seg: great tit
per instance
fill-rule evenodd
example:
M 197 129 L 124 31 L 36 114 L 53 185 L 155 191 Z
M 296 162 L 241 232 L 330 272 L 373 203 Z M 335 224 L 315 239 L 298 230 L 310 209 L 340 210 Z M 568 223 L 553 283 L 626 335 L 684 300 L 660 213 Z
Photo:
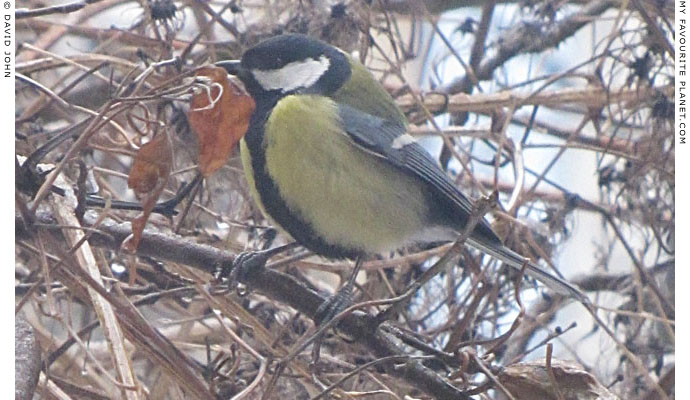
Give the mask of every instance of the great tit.
M 303 35 L 287 34 L 270 38 L 247 50 L 239 61 L 228 61 L 216 63 L 241 80 L 257 104 L 248 129 L 240 145 L 242 163 L 252 195 L 263 212 L 300 244 L 317 254 L 330 258 L 350 258 L 355 259 L 388 252 L 412 244 L 436 243 L 455 240 L 468 221 L 474 207 L 425 150 L 407 132 L 407 120 L 393 99 L 363 65 L 335 47 Z M 486 220 L 482 219 L 475 227 L 467 243 L 515 268 L 521 269 L 526 259 L 503 245 Z M 560 294 L 580 297 L 576 288 L 528 261 L 526 272 Z

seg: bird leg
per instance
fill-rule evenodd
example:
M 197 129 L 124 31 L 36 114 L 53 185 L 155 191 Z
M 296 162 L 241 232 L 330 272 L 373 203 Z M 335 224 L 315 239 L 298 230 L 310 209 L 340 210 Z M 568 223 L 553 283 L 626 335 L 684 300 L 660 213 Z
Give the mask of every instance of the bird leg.
M 360 256 L 357 259 L 353 270 L 345 284 L 333 295 L 326 299 L 318 308 L 314 316 L 314 321 L 317 326 L 319 326 L 333 319 L 334 317 L 353 304 L 353 291 L 356 278 L 361 268 L 364 259 Z

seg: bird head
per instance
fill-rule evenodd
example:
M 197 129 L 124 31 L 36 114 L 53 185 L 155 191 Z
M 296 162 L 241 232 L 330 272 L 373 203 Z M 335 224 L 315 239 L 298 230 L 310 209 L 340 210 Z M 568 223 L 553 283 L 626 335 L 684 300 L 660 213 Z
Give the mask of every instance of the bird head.
M 348 56 L 340 50 L 323 42 L 303 35 L 287 34 L 274 37 L 264 41 L 246 51 L 240 60 L 221 61 L 215 64 L 226 69 L 229 73 L 238 77 L 244 84 L 248 92 L 255 98 L 282 96 L 296 93 L 307 94 L 331 95 L 343 86 L 350 79 L 352 72 Z

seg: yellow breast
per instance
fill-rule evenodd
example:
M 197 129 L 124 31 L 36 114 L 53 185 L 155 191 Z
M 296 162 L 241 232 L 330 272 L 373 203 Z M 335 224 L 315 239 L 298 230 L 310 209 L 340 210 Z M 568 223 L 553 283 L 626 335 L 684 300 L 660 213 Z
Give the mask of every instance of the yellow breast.
M 421 183 L 378 157 L 356 146 L 340 128 L 336 106 L 332 100 L 322 96 L 294 95 L 281 99 L 271 113 L 264 130 L 266 169 L 288 207 L 328 243 L 362 250 L 368 253 L 378 253 L 395 249 L 410 242 L 424 227 L 425 217 L 428 213 Z M 241 146 L 243 163 L 253 195 L 261 203 L 254 181 L 250 158 L 245 143 Z

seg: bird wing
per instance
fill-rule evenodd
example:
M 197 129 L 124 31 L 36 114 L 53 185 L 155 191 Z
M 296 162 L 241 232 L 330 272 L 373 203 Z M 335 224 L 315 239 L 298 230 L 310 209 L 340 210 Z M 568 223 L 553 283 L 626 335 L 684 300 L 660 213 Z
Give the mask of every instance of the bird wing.
M 396 122 L 376 117 L 344 104 L 340 104 L 337 109 L 345 131 L 351 139 L 358 147 L 383 159 L 426 182 L 443 194 L 468 215 L 473 211 L 473 205 L 458 189 L 455 185 L 440 168 L 426 150 L 417 143 L 406 131 L 406 126 Z
M 347 105 L 339 104 L 338 110 L 345 132 L 358 147 L 381 158 L 423 180 L 439 191 L 459 207 L 458 211 L 470 215 L 473 211 L 473 205 L 459 190 L 428 153 L 406 132 L 406 128 L 403 124 L 373 116 Z M 587 305 L 589 300 L 579 289 L 560 278 L 555 276 L 506 247 L 502 243 L 495 235 L 486 220 L 482 219 L 467 243 L 519 270 L 527 262 L 526 273 L 545 284 L 553 290 L 561 294 L 572 297 Z

